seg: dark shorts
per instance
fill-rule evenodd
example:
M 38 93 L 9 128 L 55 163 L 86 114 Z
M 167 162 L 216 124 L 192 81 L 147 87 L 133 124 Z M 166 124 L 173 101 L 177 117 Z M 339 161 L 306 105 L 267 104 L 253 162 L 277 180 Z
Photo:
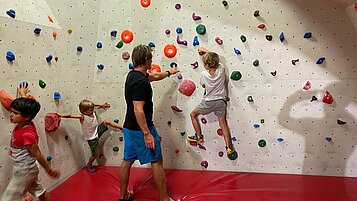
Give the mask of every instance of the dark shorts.
M 92 157 L 93 156 L 99 153 L 99 147 L 100 149 L 99 140 L 100 138 L 103 134 L 105 132 L 109 129 L 108 128 L 104 123 L 103 121 L 102 123 L 98 125 L 97 134 L 98 132 L 98 137 L 94 139 L 90 140 L 87 141 L 92 153 Z
M 154 150 L 146 147 L 144 140 L 143 132 L 141 131 L 136 131 L 130 130 L 126 128 L 123 128 L 124 138 L 124 158 L 123 160 L 130 162 L 137 160 L 139 160 L 140 164 L 144 164 L 162 160 L 161 141 L 160 137 L 155 127 L 156 126 L 149 126 L 150 133 L 153 135 L 156 142 L 156 145 Z

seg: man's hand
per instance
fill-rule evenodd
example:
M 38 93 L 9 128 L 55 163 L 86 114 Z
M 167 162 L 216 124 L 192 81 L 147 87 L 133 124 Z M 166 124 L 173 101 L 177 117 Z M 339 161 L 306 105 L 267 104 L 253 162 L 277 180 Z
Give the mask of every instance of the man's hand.
M 148 148 L 155 149 L 156 143 L 154 138 L 152 134 L 150 133 L 145 135 L 144 136 L 144 140 L 145 144 Z

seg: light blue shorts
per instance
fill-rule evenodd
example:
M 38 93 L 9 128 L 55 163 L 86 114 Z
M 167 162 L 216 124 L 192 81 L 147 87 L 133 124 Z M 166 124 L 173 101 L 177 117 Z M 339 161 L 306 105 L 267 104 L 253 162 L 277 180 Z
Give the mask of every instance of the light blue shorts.
M 123 160 L 130 162 L 132 162 L 136 160 L 140 160 L 139 161 L 142 166 L 144 164 L 162 160 L 161 142 L 161 138 L 158 133 L 155 127 L 153 126 L 149 126 L 150 133 L 153 135 L 156 142 L 156 145 L 154 150 L 146 147 L 144 140 L 143 132 L 141 131 L 136 131 L 130 130 L 126 128 L 123 128 L 124 138 L 124 156 Z

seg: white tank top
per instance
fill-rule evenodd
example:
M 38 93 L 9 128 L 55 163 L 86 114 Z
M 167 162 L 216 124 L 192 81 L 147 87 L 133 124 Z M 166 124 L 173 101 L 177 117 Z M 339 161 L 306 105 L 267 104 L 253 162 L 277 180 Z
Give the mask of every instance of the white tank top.
M 205 86 L 205 94 L 203 98 L 206 101 L 210 101 L 214 100 L 225 99 L 226 98 L 225 81 L 226 77 L 225 76 L 225 72 L 223 67 L 220 63 L 215 72 L 215 75 L 210 75 L 208 70 L 204 71 L 201 72 L 200 80 L 200 84 Z
M 98 137 L 97 131 L 98 125 L 97 119 L 95 113 L 94 115 L 94 112 L 92 116 L 84 115 L 84 119 L 82 123 L 81 124 L 83 135 L 85 139 L 86 140 L 90 140 L 94 139 Z

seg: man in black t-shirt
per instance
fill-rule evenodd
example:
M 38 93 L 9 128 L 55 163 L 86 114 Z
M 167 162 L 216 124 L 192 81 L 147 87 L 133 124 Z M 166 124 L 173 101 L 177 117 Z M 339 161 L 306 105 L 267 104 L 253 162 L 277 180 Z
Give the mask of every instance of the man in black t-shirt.
M 153 177 L 159 192 L 161 201 L 169 201 L 170 199 L 167 193 L 166 186 L 165 171 L 164 173 L 162 154 L 160 142 L 160 137 L 156 130 L 152 120 L 153 112 L 153 104 L 152 99 L 153 93 L 150 82 L 154 81 L 158 81 L 178 72 L 175 67 L 165 72 L 146 73 L 148 69 L 150 69 L 152 61 L 152 55 L 150 47 L 145 45 L 138 45 L 133 49 L 132 58 L 134 69 L 128 73 L 125 84 L 125 98 L 127 106 L 127 110 L 125 120 L 123 127 L 124 139 L 124 156 L 120 170 L 120 186 L 121 196 L 120 200 L 133 200 L 133 195 L 127 192 L 127 188 L 129 179 L 130 169 L 134 161 L 138 159 L 141 164 L 151 163 Z

